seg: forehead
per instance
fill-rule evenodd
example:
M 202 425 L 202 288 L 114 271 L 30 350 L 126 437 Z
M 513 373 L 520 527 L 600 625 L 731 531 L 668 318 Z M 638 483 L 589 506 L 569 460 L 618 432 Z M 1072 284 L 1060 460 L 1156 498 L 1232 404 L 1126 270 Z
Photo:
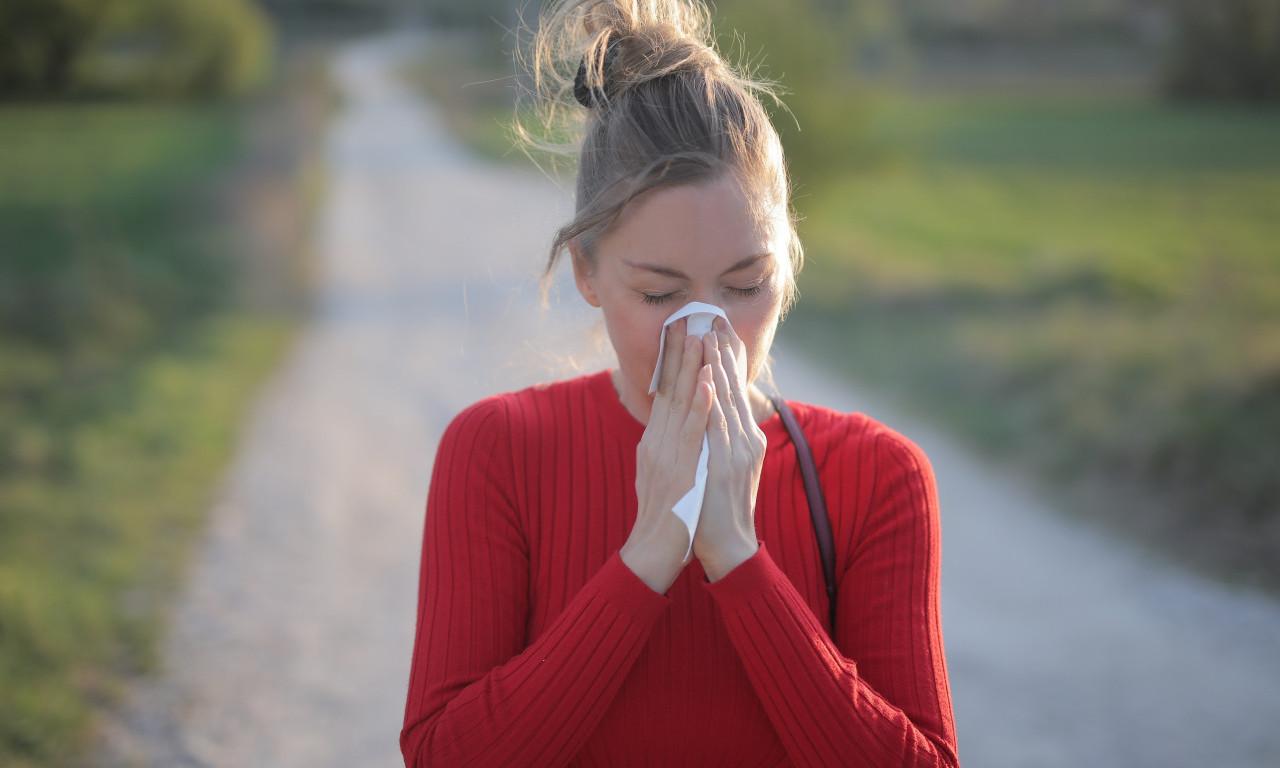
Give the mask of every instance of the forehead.
M 704 183 L 662 187 L 652 190 L 630 202 L 598 243 L 599 256 L 642 260 L 651 263 L 667 264 L 681 268 L 703 265 L 711 267 L 732 265 L 747 256 L 765 253 L 781 254 L 786 248 L 777 239 L 784 236 L 775 217 L 761 216 L 757 202 L 747 195 L 735 175 L 727 175 Z

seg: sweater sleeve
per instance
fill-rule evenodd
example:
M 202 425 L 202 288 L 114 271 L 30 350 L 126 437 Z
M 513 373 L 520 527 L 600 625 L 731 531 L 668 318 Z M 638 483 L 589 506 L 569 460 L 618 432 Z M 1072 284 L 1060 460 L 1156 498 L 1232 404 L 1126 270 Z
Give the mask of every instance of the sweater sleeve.
M 436 456 L 426 513 L 416 637 L 401 745 L 406 765 L 561 766 L 573 758 L 607 708 L 668 601 L 645 586 L 614 553 L 533 644 L 527 642 L 529 567 L 526 540 L 514 499 L 510 434 L 503 403 L 493 398 L 464 411 L 447 429 Z
M 751 682 L 795 765 L 908 766 L 958 766 L 951 706 L 942 645 L 939 604 L 939 523 L 933 472 L 921 450 L 893 432 L 876 436 L 872 505 L 860 528 L 858 546 L 839 577 L 836 642 L 832 642 L 813 612 L 763 546 L 755 556 L 707 588 L 712 592 Z M 867 472 L 866 466 L 846 471 Z

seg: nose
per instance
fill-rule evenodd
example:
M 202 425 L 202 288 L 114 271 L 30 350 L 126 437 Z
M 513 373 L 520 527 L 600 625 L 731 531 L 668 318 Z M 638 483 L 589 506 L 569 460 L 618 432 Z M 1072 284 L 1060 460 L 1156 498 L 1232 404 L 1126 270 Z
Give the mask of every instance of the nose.
M 690 303 L 694 302 L 698 302 L 714 306 L 724 310 L 724 305 L 722 302 L 722 297 L 717 292 L 710 290 L 691 293 Z

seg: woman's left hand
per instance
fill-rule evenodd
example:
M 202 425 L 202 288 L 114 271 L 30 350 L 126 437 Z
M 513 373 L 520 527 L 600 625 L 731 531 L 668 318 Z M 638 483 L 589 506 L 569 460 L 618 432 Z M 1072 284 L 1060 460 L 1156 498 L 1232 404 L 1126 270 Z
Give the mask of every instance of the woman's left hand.
M 754 520 L 755 503 L 767 439 L 753 416 L 746 378 L 745 346 L 724 319 L 716 318 L 712 332 L 704 337 L 703 361 L 711 366 L 715 393 L 707 428 L 709 457 L 706 493 L 692 549 L 710 580 L 717 580 L 754 555 L 758 549 Z

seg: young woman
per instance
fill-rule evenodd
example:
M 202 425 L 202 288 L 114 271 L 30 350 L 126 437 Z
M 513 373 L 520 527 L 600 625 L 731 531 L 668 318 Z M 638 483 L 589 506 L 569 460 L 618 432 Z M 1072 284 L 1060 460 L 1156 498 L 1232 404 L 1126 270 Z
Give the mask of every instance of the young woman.
M 938 611 L 939 527 L 934 481 L 926 458 L 911 442 L 869 418 L 796 403 L 790 405 L 812 448 L 834 535 L 836 599 L 833 615 L 795 447 L 773 404 L 754 384 L 791 297 L 799 259 L 782 148 L 750 81 L 735 73 L 713 49 L 705 11 L 695 0 L 561 2 L 544 15 L 536 46 L 535 81 L 549 98 L 570 97 L 587 120 L 578 169 L 576 216 L 557 235 L 548 269 L 567 251 L 581 296 L 601 311 L 619 363 L 616 369 L 483 400 L 457 416 L 441 440 L 427 505 L 417 636 L 401 745 L 407 765 L 578 766 L 955 766 L 958 762 Z M 693 486 L 706 444 L 705 498 L 693 538 L 672 509 Z M 686 336 L 686 319 L 663 326 L 674 311 L 695 300 L 724 310 L 708 334 Z M 649 393 L 661 345 L 664 356 L 656 391 Z

